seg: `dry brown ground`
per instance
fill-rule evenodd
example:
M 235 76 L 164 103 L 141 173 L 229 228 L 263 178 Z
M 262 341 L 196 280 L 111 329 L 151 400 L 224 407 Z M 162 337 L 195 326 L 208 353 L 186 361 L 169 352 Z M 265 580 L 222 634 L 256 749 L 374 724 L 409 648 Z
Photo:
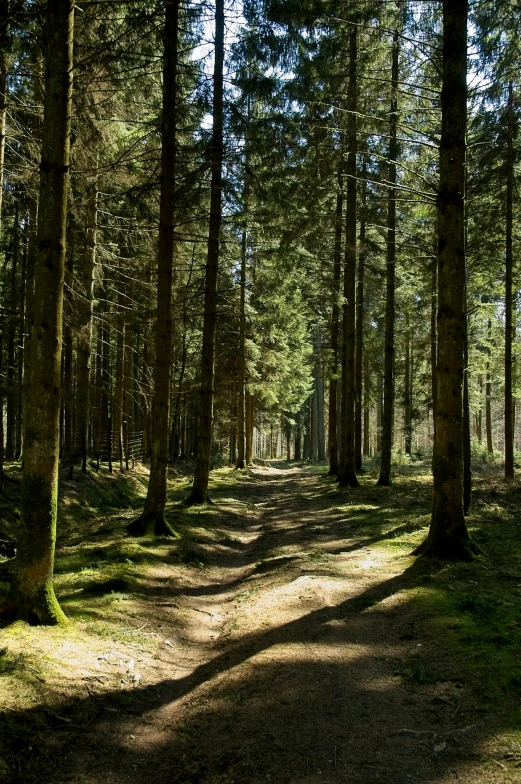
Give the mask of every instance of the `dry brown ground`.
M 381 782 L 396 784 L 461 782 L 472 783 L 521 782 L 521 747 L 513 733 L 501 730 L 501 722 L 454 671 L 453 663 L 426 627 L 412 600 L 425 568 L 378 533 L 371 537 L 356 528 L 357 514 L 373 506 L 359 504 L 354 496 L 325 488 L 326 479 L 306 470 L 270 466 L 256 469 L 228 489 L 209 516 L 227 535 L 206 545 L 211 561 L 203 569 L 178 563 L 163 542 L 162 558 L 139 561 L 138 552 L 153 553 L 153 546 L 132 544 L 134 555 L 129 558 L 139 592 L 111 594 L 111 600 L 88 593 L 72 572 L 57 580 L 64 605 L 76 620 L 67 631 L 38 629 L 16 624 L 3 630 L 1 643 L 21 667 L 3 679 L 4 707 L 11 718 L 13 756 L 4 762 L 19 769 L 17 777 L 4 768 L 4 781 L 89 784 L 323 784 Z M 446 677 L 411 681 L 404 677 L 404 662 L 427 662 Z M 418 496 L 429 491 L 418 481 Z

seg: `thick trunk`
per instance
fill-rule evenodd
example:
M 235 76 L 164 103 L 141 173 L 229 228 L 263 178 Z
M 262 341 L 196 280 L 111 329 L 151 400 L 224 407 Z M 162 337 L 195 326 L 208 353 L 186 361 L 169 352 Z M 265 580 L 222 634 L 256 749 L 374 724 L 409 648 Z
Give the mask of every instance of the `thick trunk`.
M 77 317 L 77 385 L 76 408 L 76 451 L 81 457 L 83 474 L 87 473 L 88 430 L 90 403 L 90 377 L 92 334 L 94 277 L 96 260 L 97 212 L 97 182 L 90 183 L 87 198 L 84 253 L 79 278 L 79 294 L 76 311 Z
M 25 620 L 35 619 L 48 624 L 65 622 L 65 617 L 55 597 L 52 581 L 56 535 L 59 441 L 60 387 L 66 213 L 69 161 L 72 80 L 72 55 L 74 0 L 48 0 L 47 10 L 44 117 L 40 174 L 40 191 L 36 257 L 33 338 L 31 342 L 31 375 L 26 397 L 24 447 L 24 470 L 22 488 L 21 517 L 17 534 L 18 545 L 15 571 L 4 613 Z
M 398 107 L 399 43 L 398 31 L 395 31 L 393 39 L 390 124 L 388 212 L 387 219 L 387 264 L 386 287 L 385 331 L 384 390 L 384 399 L 382 429 L 382 448 L 380 474 L 378 484 L 385 486 L 392 484 L 391 469 L 393 438 L 395 384 L 394 374 L 395 358 L 395 290 L 396 244 L 396 185 L 397 171 L 396 162 L 398 153 L 397 132 Z
M 151 457 L 150 476 L 146 499 L 142 516 L 128 530 L 134 533 L 143 533 L 152 524 L 156 535 L 173 533 L 165 518 L 169 437 L 170 404 L 172 375 L 172 350 L 173 336 L 172 299 L 174 268 L 175 169 L 176 157 L 176 92 L 179 0 L 172 0 L 165 3 L 165 23 L 163 84 L 161 183 L 157 296 L 156 353 L 150 441 L 151 445 Z
M 505 462 L 505 479 L 514 479 L 514 451 L 512 373 L 513 306 L 513 212 L 514 166 L 515 162 L 514 139 L 515 132 L 514 123 L 513 98 L 513 86 L 511 80 L 509 85 L 507 137 L 506 174 L 507 181 L 506 204 L 505 271 L 505 355 L 504 378 L 505 382 L 504 397 L 504 440 Z
M 335 224 L 335 234 L 333 264 L 333 286 L 332 294 L 333 300 L 331 322 L 331 374 L 329 386 L 328 444 L 329 460 L 329 475 L 337 476 L 339 467 L 337 430 L 338 432 L 338 408 L 337 404 L 338 390 L 339 358 L 339 325 L 340 309 L 339 305 L 341 272 L 341 254 L 342 232 L 343 202 L 342 180 L 339 174 L 336 199 Z M 300 458 L 300 433 L 297 428 L 299 440 L 299 460 Z
M 350 51 L 348 97 L 348 153 L 346 169 L 347 179 L 346 202 L 346 230 L 344 280 L 344 310 L 343 314 L 344 334 L 344 346 L 342 392 L 342 459 L 339 469 L 339 482 L 342 487 L 358 487 L 355 460 L 355 318 L 357 235 L 357 124 L 356 120 L 357 104 L 357 26 L 353 25 L 350 35 Z
M 468 0 L 443 0 L 443 83 L 441 95 L 442 123 L 440 150 L 440 178 L 438 200 L 438 262 L 439 276 L 438 299 L 438 334 L 436 424 L 433 465 L 434 491 L 431 523 L 427 540 L 417 550 L 432 556 L 451 559 L 470 557 L 472 550 L 463 512 L 463 426 L 462 407 L 463 361 L 465 334 L 465 244 L 464 217 L 465 167 L 465 142 L 467 115 L 467 24 Z
M 208 499 L 208 490 L 211 456 L 215 367 L 215 345 L 217 314 L 217 285 L 222 215 L 223 115 L 224 16 L 224 0 L 216 0 L 215 21 L 215 56 L 214 60 L 213 95 L 212 167 L 208 248 L 205 275 L 205 292 L 201 381 L 201 402 L 198 441 L 198 451 L 195 469 L 194 483 L 191 494 L 187 500 L 187 504 L 204 504 Z

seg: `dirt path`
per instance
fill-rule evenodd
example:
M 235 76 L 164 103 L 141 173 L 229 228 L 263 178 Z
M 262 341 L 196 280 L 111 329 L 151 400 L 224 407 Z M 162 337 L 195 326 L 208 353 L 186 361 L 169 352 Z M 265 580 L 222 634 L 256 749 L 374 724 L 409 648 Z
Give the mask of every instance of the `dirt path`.
M 82 704 L 62 718 L 74 726 L 55 729 L 70 737 L 54 777 L 46 774 L 45 781 L 126 784 L 142 782 L 193 784 L 311 784 L 329 782 L 488 782 L 521 781 L 501 760 L 505 742 L 490 733 L 484 710 L 452 673 L 436 640 L 424 637 L 421 620 L 409 603 L 423 572 L 408 556 L 397 554 L 386 538 L 359 533 L 356 497 L 325 491 L 325 479 L 301 469 L 258 468 L 232 488 L 234 498 L 216 497 L 219 509 L 230 510 L 230 536 L 207 569 L 157 566 L 149 601 L 147 629 L 162 641 L 152 659 L 138 647 L 126 680 L 134 686 L 116 695 L 100 677 L 93 677 Z M 425 675 L 411 684 L 405 677 L 408 667 L 425 667 Z M 94 652 L 102 670 L 109 668 L 111 655 Z M 428 661 L 447 677 L 430 682 Z

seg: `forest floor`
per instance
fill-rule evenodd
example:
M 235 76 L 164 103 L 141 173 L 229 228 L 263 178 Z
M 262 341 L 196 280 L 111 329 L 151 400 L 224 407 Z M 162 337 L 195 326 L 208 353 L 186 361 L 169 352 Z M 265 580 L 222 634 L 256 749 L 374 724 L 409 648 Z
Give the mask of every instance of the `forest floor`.
M 412 558 L 410 554 L 428 530 L 431 477 L 426 463 L 399 468 L 392 488 L 376 488 L 374 470 L 362 476 L 360 489 L 340 491 L 323 467 L 272 462 L 243 473 L 224 468 L 212 474 L 213 507 L 185 509 L 180 503 L 187 493 L 188 478 L 172 474 L 168 517 L 181 535 L 178 540 L 128 539 L 123 530 L 141 505 L 146 482 L 145 468 L 123 477 L 102 472 L 61 482 L 60 531 L 56 563 L 56 591 L 71 622 L 66 628 L 42 628 L 16 623 L 0 630 L 0 781 L 99 784 L 318 784 L 379 781 L 394 784 L 418 782 L 521 782 L 521 487 L 486 472 L 476 476 L 470 527 L 484 554 L 471 563 L 450 564 Z M 14 527 L 19 475 L 14 464 L 0 507 L 0 531 Z

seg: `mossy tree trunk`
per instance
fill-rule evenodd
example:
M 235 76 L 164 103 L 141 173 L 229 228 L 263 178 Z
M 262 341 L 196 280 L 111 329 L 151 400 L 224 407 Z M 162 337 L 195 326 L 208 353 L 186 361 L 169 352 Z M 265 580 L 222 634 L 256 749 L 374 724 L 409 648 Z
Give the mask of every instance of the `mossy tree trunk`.
M 151 458 L 150 476 L 143 514 L 127 528 L 131 534 L 142 534 L 151 528 L 155 535 L 170 535 L 174 533 L 165 517 L 167 490 L 167 474 L 169 443 L 169 429 L 172 368 L 173 322 L 172 302 L 174 267 L 175 170 L 176 156 L 176 94 L 179 0 L 167 0 L 165 7 L 165 24 L 163 80 L 162 143 L 160 215 L 158 261 L 157 316 L 155 341 L 156 353 L 150 438 Z
M 442 124 L 440 151 L 440 178 L 438 200 L 438 259 L 439 265 L 438 308 L 437 397 L 435 413 L 436 421 L 433 466 L 434 487 L 431 523 L 427 539 L 415 552 L 446 559 L 470 558 L 473 549 L 465 523 L 463 504 L 463 435 L 462 392 L 464 364 L 465 318 L 465 235 L 464 212 L 465 174 L 465 141 L 467 117 L 467 26 L 468 0 L 443 0 L 443 79 L 441 96 Z
M 67 196 L 69 166 L 74 0 L 47 0 L 44 113 L 40 173 L 40 190 L 35 269 L 34 322 L 32 328 L 31 353 L 31 375 L 26 399 L 24 443 L 24 467 L 17 556 L 11 589 L 2 614 L 46 624 L 64 623 L 66 619 L 56 599 L 53 586 L 53 571 L 56 530 L 58 475 L 61 351 Z
M 211 458 L 215 369 L 215 348 L 217 313 L 217 285 L 220 248 L 220 236 L 222 216 L 223 118 L 223 76 L 224 54 L 224 0 L 216 0 L 215 13 L 215 46 L 213 88 L 213 131 L 212 136 L 210 212 L 208 246 L 205 273 L 205 290 L 201 380 L 201 400 L 197 454 L 193 487 L 186 504 L 205 504 L 208 500 L 208 488 Z

